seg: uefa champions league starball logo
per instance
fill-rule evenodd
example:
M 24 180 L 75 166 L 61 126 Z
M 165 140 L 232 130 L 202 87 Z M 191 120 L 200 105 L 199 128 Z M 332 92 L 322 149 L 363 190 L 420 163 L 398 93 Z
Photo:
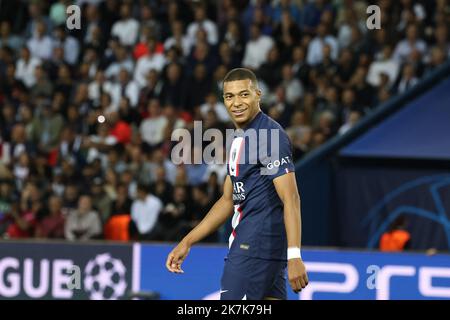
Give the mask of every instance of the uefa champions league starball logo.
M 90 299 L 97 300 L 114 300 L 123 296 L 126 290 L 127 284 L 125 276 L 126 274 L 126 269 L 122 261 L 114 258 L 108 253 L 98 255 L 93 259 L 88 262 L 85 268 L 84 287 L 85 291 L 89 294 Z

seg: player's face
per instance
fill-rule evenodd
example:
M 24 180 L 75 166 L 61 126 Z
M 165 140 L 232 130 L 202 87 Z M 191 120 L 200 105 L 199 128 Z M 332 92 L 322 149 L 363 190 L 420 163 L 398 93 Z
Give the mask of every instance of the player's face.
M 244 80 L 240 80 L 225 82 L 223 90 L 224 103 L 232 119 L 238 128 L 242 128 L 251 121 L 260 109 L 259 104 L 261 93 L 259 89 L 255 88 L 250 79 L 246 79 Z

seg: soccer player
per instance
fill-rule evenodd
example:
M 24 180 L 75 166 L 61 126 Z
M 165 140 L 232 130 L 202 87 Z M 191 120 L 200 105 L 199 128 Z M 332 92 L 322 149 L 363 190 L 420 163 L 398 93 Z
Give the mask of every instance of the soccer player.
M 300 199 L 296 182 L 290 142 L 286 133 L 280 125 L 261 111 L 260 106 L 261 93 L 254 73 L 248 69 L 238 68 L 230 71 L 223 80 L 223 92 L 224 102 L 236 128 L 241 129 L 241 135 L 236 134 L 232 143 L 227 164 L 227 176 L 225 180 L 223 194 L 203 219 L 169 254 L 166 263 L 168 270 L 175 273 L 184 273 L 180 266 L 190 251 L 191 246 L 216 230 L 233 214 L 232 223 L 233 230 L 229 240 L 229 252 L 226 258 L 221 283 L 221 300 L 239 300 L 286 299 L 286 265 L 290 285 L 296 294 L 309 283 L 305 267 L 301 257 L 301 228 Z M 250 133 L 255 133 L 258 141 L 255 147 L 255 137 Z

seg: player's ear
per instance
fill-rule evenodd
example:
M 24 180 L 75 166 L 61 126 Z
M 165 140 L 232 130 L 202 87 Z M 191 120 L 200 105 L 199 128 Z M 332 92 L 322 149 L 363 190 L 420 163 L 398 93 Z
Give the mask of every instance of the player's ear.
M 260 100 L 262 95 L 262 91 L 258 88 L 255 89 L 255 91 L 259 102 L 259 100 Z

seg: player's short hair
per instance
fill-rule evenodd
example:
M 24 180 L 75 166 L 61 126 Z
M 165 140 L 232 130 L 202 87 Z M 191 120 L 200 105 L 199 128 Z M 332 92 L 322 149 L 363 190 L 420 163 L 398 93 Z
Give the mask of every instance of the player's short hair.
M 228 82 L 242 80 L 247 80 L 247 79 L 251 80 L 253 86 L 257 89 L 258 87 L 258 83 L 256 75 L 250 70 L 245 68 L 235 68 L 230 71 L 226 74 L 224 78 L 223 83 Z

